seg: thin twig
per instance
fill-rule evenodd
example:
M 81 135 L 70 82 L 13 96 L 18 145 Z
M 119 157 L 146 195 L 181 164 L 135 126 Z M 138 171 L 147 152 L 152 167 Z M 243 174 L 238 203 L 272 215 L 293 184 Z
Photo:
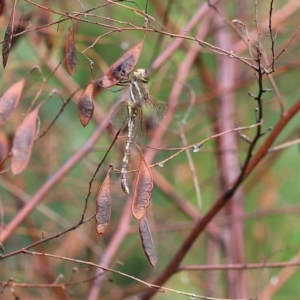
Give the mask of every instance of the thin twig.
M 123 272 L 112 269 L 111 268 L 103 267 L 94 263 L 81 260 L 74 259 L 55 255 L 46 253 L 34 252 L 33 252 L 25 250 L 22 252 L 25 254 L 36 256 L 42 256 L 54 258 L 75 263 L 77 263 L 90 266 L 101 269 L 105 271 L 120 275 L 124 277 L 129 278 L 142 284 L 156 291 L 163 292 L 167 291 L 173 293 L 190 297 L 194 297 L 191 299 L 195 299 L 214 300 L 231 300 L 231 299 L 208 297 L 197 295 L 193 293 L 184 292 L 177 290 L 164 287 L 153 284 L 148 283 L 133 276 L 127 274 Z M 242 299 L 235 299 L 238 300 L 248 300 L 244 298 Z
M 173 256 L 171 260 L 162 273 L 159 275 L 153 283 L 157 285 L 163 285 L 177 270 L 183 258 L 203 230 L 216 214 L 226 205 L 228 201 L 234 194 L 237 189 L 242 183 L 245 178 L 254 170 L 256 166 L 264 157 L 274 141 L 293 117 L 300 111 L 300 98 L 282 117 L 269 135 L 266 141 L 262 145 L 256 153 L 248 163 L 246 169 L 242 172 L 243 176 L 238 177 L 232 189 L 224 192 L 216 201 L 212 208 L 202 217 L 198 220 L 194 227 L 177 252 Z M 155 292 L 154 290 L 149 289 L 141 295 L 140 299 L 145 300 L 150 299 Z
M 269 18 L 269 28 L 271 43 L 272 63 L 271 61 L 271 71 L 275 72 L 275 65 L 274 67 L 275 61 L 275 52 L 274 48 L 275 44 L 275 37 L 273 35 L 272 20 L 273 4 L 273 0 L 270 0 Z

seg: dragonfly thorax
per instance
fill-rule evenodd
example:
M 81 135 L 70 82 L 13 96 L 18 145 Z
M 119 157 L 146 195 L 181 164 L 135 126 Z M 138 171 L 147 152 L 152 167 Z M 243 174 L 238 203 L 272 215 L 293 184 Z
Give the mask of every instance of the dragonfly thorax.
M 138 113 L 138 109 L 142 108 L 141 107 L 140 103 L 138 103 L 133 101 L 129 101 L 127 102 L 128 118 L 136 118 Z
M 139 104 L 141 106 L 143 106 L 149 97 L 148 89 L 146 84 L 143 82 L 139 80 L 134 80 L 130 86 L 130 95 L 131 101 L 132 101 Z

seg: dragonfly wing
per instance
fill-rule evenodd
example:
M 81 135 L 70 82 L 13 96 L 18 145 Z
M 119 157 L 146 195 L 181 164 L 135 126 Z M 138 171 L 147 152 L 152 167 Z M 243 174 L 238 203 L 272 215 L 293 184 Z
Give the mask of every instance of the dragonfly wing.
M 123 101 L 116 105 L 114 109 L 113 110 L 111 117 L 111 124 L 117 129 L 121 129 L 122 132 L 126 132 L 128 123 L 128 118 L 127 101 Z
M 135 122 L 134 130 L 133 131 L 133 135 L 136 142 L 140 142 L 141 143 L 145 142 L 146 138 L 146 125 L 143 114 L 142 109 L 139 109 L 137 112 L 137 116 Z
M 152 120 L 156 123 L 162 120 L 165 116 L 167 114 L 168 108 L 167 104 L 165 102 L 159 101 L 154 98 L 150 96 L 149 97 L 146 101 L 145 105 L 147 108 L 149 116 Z

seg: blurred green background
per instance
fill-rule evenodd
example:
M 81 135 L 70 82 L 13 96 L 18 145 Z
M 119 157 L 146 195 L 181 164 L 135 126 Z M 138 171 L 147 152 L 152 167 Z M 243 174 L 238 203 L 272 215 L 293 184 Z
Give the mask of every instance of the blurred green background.
M 260 34 L 260 48 L 263 54 L 262 64 L 266 67 L 272 60 L 269 26 L 270 1 L 259 2 L 257 6 L 251 1 L 216 1 L 217 10 L 207 7 L 206 1 L 124 1 L 115 3 L 104 1 L 17 1 L 14 26 L 29 31 L 21 33 L 12 48 L 6 68 L 1 70 L 1 95 L 14 83 L 38 66 L 42 73 L 35 71 L 28 75 L 20 103 L 0 130 L 7 139 L 0 139 L 1 152 L 6 141 L 10 146 L 15 132 L 32 101 L 41 88 L 38 103 L 54 94 L 41 108 L 39 113 L 40 133 L 44 131 L 57 115 L 62 105 L 62 99 L 67 100 L 78 87 L 84 87 L 91 80 L 90 59 L 94 64 L 92 79 L 101 78 L 109 67 L 126 51 L 145 38 L 142 53 L 136 68 L 153 68 L 149 85 L 151 95 L 162 101 L 172 102 L 172 92 L 192 48 L 197 42 L 192 39 L 200 33 L 202 41 L 218 45 L 218 29 L 230 37 L 230 47 L 226 50 L 251 60 L 247 45 L 242 45 L 241 36 L 248 38 L 244 26 L 231 22 L 237 20 L 247 26 L 252 50 L 258 43 L 255 10 Z M 240 213 L 235 215 L 227 207 L 212 220 L 218 231 L 218 241 L 205 231 L 190 248 L 181 265 L 207 266 L 211 264 L 228 265 L 227 243 L 239 241 L 242 245 L 243 264 L 261 263 L 261 268 L 242 270 L 245 295 L 238 297 L 250 299 L 298 299 L 300 292 L 298 281 L 300 275 L 297 267 L 264 268 L 263 263 L 288 262 L 294 258 L 299 259 L 300 240 L 299 229 L 300 162 L 297 141 L 299 137 L 299 118 L 297 114 L 281 132 L 274 146 L 292 142 L 290 146 L 269 153 L 241 186 Z M 217 139 L 212 139 L 203 145 L 199 152 L 189 151 L 196 174 L 191 173 L 191 163 L 184 152 L 166 162 L 163 167 L 153 167 L 154 187 L 151 203 L 147 213 L 157 253 L 157 266 L 151 267 L 144 253 L 138 231 L 138 222 L 132 217 L 127 232 L 109 262 L 109 267 L 150 283 L 162 272 L 192 229 L 197 215 L 207 213 L 223 190 L 222 176 L 231 170 L 221 170 L 220 161 L 222 154 L 231 149 L 220 149 Z M 247 93 L 257 95 L 259 88 L 255 71 L 240 60 L 225 56 L 198 45 L 196 55 L 183 80 L 183 87 L 158 150 L 155 150 L 154 164 L 164 160 L 183 147 L 183 134 L 188 146 L 200 142 L 219 131 L 216 124 L 228 120 L 219 120 L 219 98 L 229 93 L 233 99 L 234 111 L 228 118 L 239 126 L 250 126 L 256 123 L 255 109 L 258 103 Z M 81 149 L 116 103 L 127 98 L 127 88 L 112 87 L 95 95 L 95 103 L 100 113 L 84 129 L 79 122 L 76 103 L 80 92 L 74 96 L 45 137 L 35 142 L 29 164 L 22 174 L 13 176 L 9 170 L 9 158 L 1 167 L 0 189 L 1 233 L 25 205 L 24 200 L 29 201 L 68 160 Z M 72 294 L 73 299 L 136 299 L 147 287 L 131 278 L 107 272 L 99 295 L 93 298 L 90 293 L 94 285 L 95 268 L 84 264 L 51 258 L 18 254 L 1 261 L 0 280 L 3 288 L 0 299 L 69 299 Z M 86 155 L 49 190 L 36 207 L 16 229 L 4 243 L 4 254 L 23 248 L 36 241 L 53 236 L 77 224 L 81 217 L 91 178 L 111 143 L 116 130 L 109 124 Z M 266 133 L 254 148 L 254 154 L 269 136 L 269 130 L 281 119 L 280 100 L 286 110 L 299 100 L 299 33 L 292 37 L 298 26 L 299 6 L 291 1 L 276 1 L 273 5 L 272 23 L 275 40 L 275 57 L 282 49 L 288 48 L 275 62 L 275 72 L 263 77 L 263 88 L 272 90 L 263 94 L 263 129 Z M 30 250 L 97 263 L 106 255 L 117 232 L 127 198 L 120 188 L 119 173 L 112 172 L 112 214 L 109 229 L 103 236 L 97 236 L 93 219 L 74 230 Z M 227 270 L 183 270 L 173 275 L 164 286 L 186 293 L 205 296 L 234 299 L 232 291 L 233 282 Z M 113 147 L 94 180 L 85 217 L 91 216 L 95 210 L 95 198 L 111 162 L 117 170 L 121 168 L 125 139 L 119 139 Z M 75 74 L 71 77 L 63 64 L 55 70 L 64 57 L 64 49 L 69 30 L 73 25 L 75 29 L 77 61 Z M 230 71 L 221 68 L 220 59 L 235 60 L 235 78 L 229 90 L 224 90 L 220 84 L 220 73 Z M 242 167 L 250 145 L 234 133 L 236 143 L 235 158 Z M 13 3 L 7 2 L 0 20 L 2 37 L 7 26 Z M 155 295 L 152 299 L 190 299 L 185 295 L 167 291 Z M 137 148 L 133 147 L 130 168 L 135 169 L 141 157 Z M 190 30 L 183 29 L 204 7 L 206 11 Z M 184 42 L 173 49 L 168 48 L 178 39 L 170 35 L 179 35 Z M 235 236 L 232 223 L 239 225 L 243 235 Z M 243 131 L 250 139 L 255 136 L 256 128 Z M 197 197 L 194 178 L 201 190 L 201 204 Z M 67 284 L 64 289 L 50 286 L 53 282 Z M 74 22 L 65 19 L 66 12 L 78 18 Z M 149 142 L 161 127 L 156 130 L 148 130 Z M 149 26 L 144 29 L 146 3 Z M 135 176 L 131 174 L 128 180 L 132 190 Z M 158 61 L 167 51 L 171 52 L 163 62 Z M 16 285 L 4 286 L 9 279 L 13 279 Z M 43 78 L 50 78 L 43 86 Z M 9 154 L 3 151 L 1 159 Z M 95 45 L 81 54 L 96 41 Z

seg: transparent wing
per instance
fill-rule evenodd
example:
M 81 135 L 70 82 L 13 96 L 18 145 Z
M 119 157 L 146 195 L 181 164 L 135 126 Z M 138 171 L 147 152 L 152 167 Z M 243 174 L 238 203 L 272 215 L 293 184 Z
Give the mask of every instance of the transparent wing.
M 125 133 L 127 130 L 128 120 L 127 101 L 123 101 L 116 105 L 112 113 L 110 123 L 117 129 L 121 129 L 122 133 Z
M 146 126 L 144 118 L 142 109 L 140 107 L 137 112 L 137 116 L 135 122 L 134 130 L 133 131 L 133 135 L 136 142 L 138 142 L 143 143 L 146 139 Z
M 147 131 L 148 121 L 156 123 L 163 119 L 167 112 L 168 107 L 166 103 L 159 101 L 158 101 L 154 98 L 150 96 L 149 97 L 145 102 L 145 105 L 144 105 L 138 109 L 138 113 L 135 121 L 135 125 L 133 133 L 136 142 L 144 143 L 146 139 L 147 135 Z M 146 123 L 145 118 L 147 118 L 147 126 Z
M 166 103 L 157 100 L 153 97 L 149 96 L 144 105 L 146 116 L 154 122 L 156 123 L 163 119 L 167 112 L 168 107 Z M 112 125 L 117 129 L 121 129 L 122 133 L 127 133 L 128 118 L 129 119 L 127 107 L 128 105 L 127 101 L 123 101 L 117 105 L 114 109 L 112 113 L 111 120 Z M 137 114 L 136 118 L 134 122 L 133 136 L 136 142 L 143 143 L 146 139 L 147 134 L 146 131 L 147 131 L 145 119 L 143 112 L 143 110 L 140 106 L 137 110 Z
M 146 113 L 151 120 L 156 123 L 162 120 L 165 116 L 167 114 L 168 108 L 167 104 L 165 102 L 159 101 L 154 98 L 150 96 L 149 96 L 145 103 L 146 111 Z

